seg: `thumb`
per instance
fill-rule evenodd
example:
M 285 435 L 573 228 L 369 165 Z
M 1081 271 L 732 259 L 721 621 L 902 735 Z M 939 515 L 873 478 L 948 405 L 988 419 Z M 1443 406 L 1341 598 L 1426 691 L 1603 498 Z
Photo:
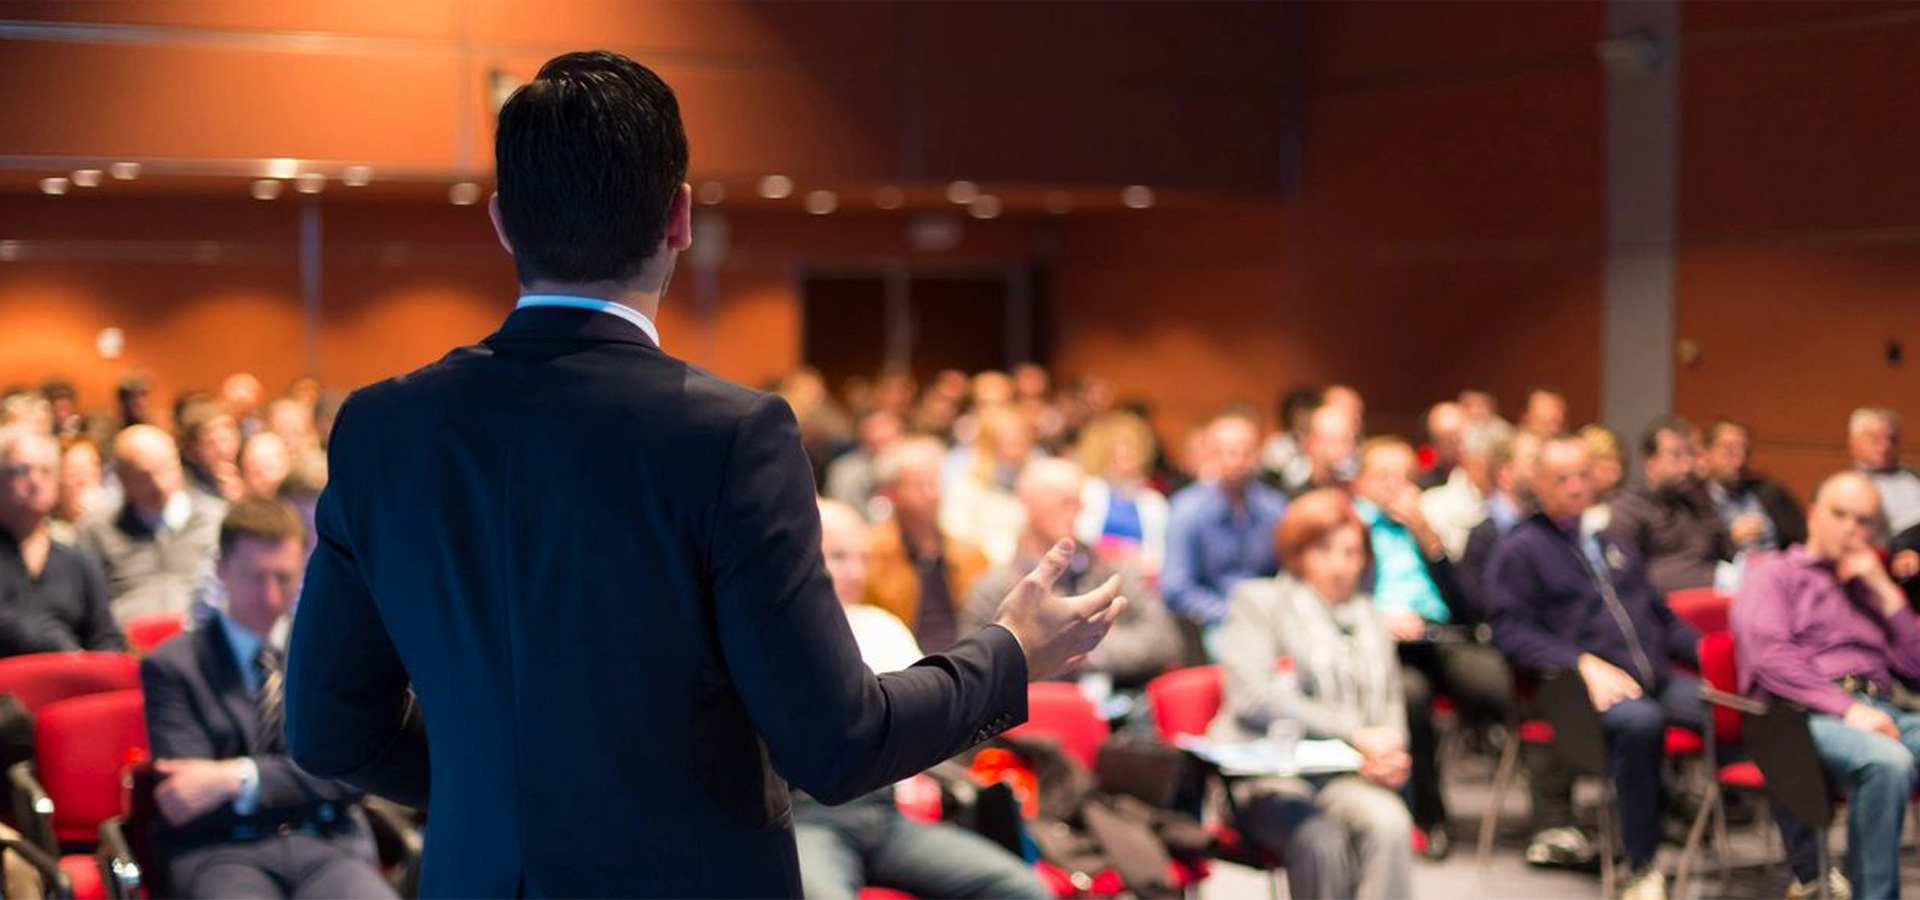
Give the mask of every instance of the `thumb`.
M 1072 557 L 1075 545 L 1072 539 L 1064 539 L 1051 548 L 1027 577 L 1042 587 L 1050 590 L 1054 584 L 1066 569 Z

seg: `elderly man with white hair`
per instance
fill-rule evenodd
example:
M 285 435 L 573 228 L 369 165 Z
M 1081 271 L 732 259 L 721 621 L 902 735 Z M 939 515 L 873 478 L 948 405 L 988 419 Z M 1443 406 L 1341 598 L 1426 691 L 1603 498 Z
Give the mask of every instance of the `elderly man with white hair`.
M 1900 444 L 1902 421 L 1898 413 L 1888 408 L 1868 406 L 1856 409 L 1848 419 L 1848 448 L 1855 467 L 1869 478 L 1879 495 L 1887 535 L 1896 536 L 1920 524 L 1920 475 L 1901 465 Z
M 1095 649 L 1077 673 L 1104 675 L 1121 689 L 1137 689 L 1176 661 L 1182 649 L 1177 626 L 1156 593 L 1145 586 L 1136 570 L 1101 560 L 1083 544 L 1076 544 L 1074 555 L 1055 586 L 1056 592 L 1071 595 L 1118 575 L 1129 603 L 1101 646 Z M 1052 546 L 1073 536 L 1075 523 L 1082 510 L 1082 493 L 1086 477 L 1079 464 L 1063 459 L 1044 459 L 1027 464 L 1015 489 L 1025 513 L 1025 524 L 1012 562 L 989 571 L 973 586 L 962 631 L 992 623 L 1004 596 Z
M 195 583 L 211 571 L 224 509 L 218 502 L 188 490 L 177 445 L 169 433 L 150 425 L 135 425 L 122 430 L 114 441 L 114 467 L 124 494 L 121 504 L 94 514 L 79 526 L 79 544 L 105 567 L 115 619 L 123 623 L 140 616 L 163 612 L 184 612 L 189 608 Z
M 1496 419 L 1467 426 L 1459 441 L 1458 462 L 1444 484 L 1423 491 L 1420 503 L 1422 513 L 1442 544 L 1449 559 L 1457 563 L 1462 559 L 1471 531 L 1488 516 L 1488 498 L 1494 491 L 1492 460 L 1497 447 L 1512 437 L 1513 429 L 1503 421 Z
M 56 502 L 60 449 L 50 434 L 28 425 L 0 426 L 0 656 L 72 650 L 124 650 L 124 642 L 109 613 L 106 583 L 96 564 L 78 552 L 52 540 L 48 524 Z

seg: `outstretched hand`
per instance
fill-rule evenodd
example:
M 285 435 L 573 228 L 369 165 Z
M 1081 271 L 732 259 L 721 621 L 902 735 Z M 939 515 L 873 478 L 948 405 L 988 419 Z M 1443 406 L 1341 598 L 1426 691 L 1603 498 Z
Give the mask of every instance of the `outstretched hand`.
M 1039 680 L 1078 666 L 1101 641 L 1127 605 L 1127 600 L 1119 595 L 1120 579 L 1115 575 L 1093 591 L 1075 596 L 1056 596 L 1051 588 L 1070 563 L 1075 546 L 1071 540 L 1062 541 L 1050 550 L 1032 572 L 1022 579 L 1002 602 L 995 623 L 1007 628 L 1018 640 L 1027 658 L 1029 680 Z

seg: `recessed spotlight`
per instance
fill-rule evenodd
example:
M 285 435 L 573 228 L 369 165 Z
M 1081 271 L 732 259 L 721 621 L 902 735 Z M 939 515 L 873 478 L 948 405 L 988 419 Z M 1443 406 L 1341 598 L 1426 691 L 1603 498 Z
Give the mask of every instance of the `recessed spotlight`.
M 1056 190 L 1047 192 L 1043 200 L 1043 206 L 1047 212 L 1054 214 L 1065 214 L 1071 212 L 1074 206 L 1073 196 L 1066 191 Z
M 67 193 L 70 183 L 68 178 L 60 176 L 42 178 L 38 185 L 43 194 L 54 195 L 63 195 Z
M 20 242 L 16 240 L 0 240 L 0 260 L 9 262 L 17 260 L 20 256 L 21 246 Z
M 717 205 L 725 199 L 726 191 L 724 183 L 716 181 L 708 181 L 701 184 L 697 193 L 697 200 L 704 205 Z
M 134 180 L 138 178 L 143 170 L 139 162 L 116 162 L 110 166 L 109 170 L 113 178 L 117 180 Z
M 792 179 L 783 175 L 774 174 L 765 176 L 760 179 L 758 185 L 758 191 L 761 196 L 768 199 L 783 199 L 791 195 L 794 188 Z
M 363 165 L 351 165 L 343 169 L 341 179 L 346 186 L 353 187 L 363 187 L 370 183 L 373 177 L 373 170 L 371 166 Z
M 275 158 L 267 161 L 264 168 L 264 173 L 268 178 L 283 179 L 290 179 L 298 173 L 299 161 L 291 158 Z
M 804 207 L 808 213 L 816 215 L 825 215 L 834 212 L 838 206 L 838 197 L 833 191 L 825 190 L 814 190 L 807 194 L 804 201 Z
M 282 191 L 282 182 L 271 178 L 255 180 L 250 187 L 251 196 L 257 200 L 272 200 L 278 198 Z
M 470 181 L 456 183 L 449 188 L 449 199 L 452 204 L 459 206 L 470 206 L 477 202 L 481 194 L 481 188 L 479 184 Z
M 995 219 L 1003 212 L 1003 203 L 997 196 L 989 194 L 982 194 L 975 198 L 968 206 L 968 213 L 975 218 L 982 219 Z
M 317 194 L 322 192 L 326 183 L 326 176 L 321 173 L 309 173 L 300 173 L 294 180 L 296 190 L 303 194 Z
M 958 180 L 950 183 L 946 189 L 946 196 L 949 201 L 956 204 L 963 205 L 972 203 L 980 194 L 978 187 L 974 182 L 965 180 Z
M 1123 189 L 1121 196 L 1123 204 L 1129 208 L 1136 209 L 1147 209 L 1155 204 L 1155 195 L 1152 189 L 1143 185 L 1132 185 Z
M 80 169 L 73 172 L 71 178 L 74 185 L 85 188 L 95 188 L 102 182 L 104 174 L 100 169 Z
M 878 208 L 885 210 L 893 210 L 901 208 L 904 204 L 904 193 L 900 188 L 893 186 L 885 186 L 878 189 L 875 194 L 875 203 Z

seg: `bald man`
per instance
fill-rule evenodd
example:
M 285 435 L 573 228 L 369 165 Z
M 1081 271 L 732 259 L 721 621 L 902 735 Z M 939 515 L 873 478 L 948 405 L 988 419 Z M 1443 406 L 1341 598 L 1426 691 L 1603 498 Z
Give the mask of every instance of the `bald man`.
M 918 896 L 968 898 L 1043 898 L 1052 896 L 1025 862 L 986 838 L 953 825 L 922 823 L 906 819 L 898 810 L 891 786 L 836 807 L 826 807 L 802 792 L 794 792 L 793 815 L 804 896 L 812 900 L 856 897 L 864 886 L 876 885 L 905 890 Z M 869 527 L 852 505 L 832 500 L 820 500 L 821 546 L 826 568 L 865 663 L 876 672 L 900 671 L 923 657 L 914 638 L 903 622 L 882 608 L 862 602 L 868 575 Z
M 1901 894 L 1898 856 L 1907 799 L 1920 780 L 1920 713 L 1904 712 L 1890 701 L 1897 681 L 1920 682 L 1920 621 L 1871 545 L 1882 516 L 1880 497 L 1868 475 L 1852 470 L 1831 476 L 1819 488 L 1808 522 L 1808 539 L 1751 567 L 1730 614 L 1743 690 L 1758 697 L 1783 699 L 1806 706 L 1814 743 L 1829 773 L 1848 796 L 1848 873 L 1857 897 L 1896 898 Z M 1804 883 L 1819 875 L 1809 859 L 1795 858 L 1795 877 Z
M 1347 407 L 1323 403 L 1309 415 L 1306 434 L 1302 444 L 1308 467 L 1306 478 L 1287 487 L 1287 494 L 1290 499 L 1321 488 L 1345 489 L 1351 479 L 1356 462 L 1354 454 L 1358 442 L 1359 424 Z
M 1156 593 L 1145 586 L 1137 571 L 1098 560 L 1084 544 L 1077 544 L 1074 555 L 1054 589 L 1061 594 L 1079 594 L 1082 585 L 1097 585 L 1118 574 L 1129 603 L 1104 642 L 1077 671 L 1064 673 L 1067 677 L 1095 674 L 1107 676 L 1114 686 L 1124 690 L 1143 689 L 1146 682 L 1175 663 L 1182 649 L 1177 626 Z M 1076 462 L 1053 458 L 1034 461 L 1024 469 L 1015 490 L 1026 517 L 1013 561 L 988 572 L 974 586 L 967 608 L 963 631 L 994 620 L 1001 599 L 1051 547 L 1073 536 L 1073 528 L 1081 512 L 1085 473 Z
M 177 445 L 168 433 L 152 425 L 135 425 L 122 430 L 113 442 L 114 468 L 123 489 L 123 502 L 90 517 L 79 525 L 79 546 L 97 559 L 107 574 L 114 618 L 123 624 L 134 618 L 161 612 L 187 612 L 195 582 L 212 571 L 223 508 L 218 502 L 188 490 Z

